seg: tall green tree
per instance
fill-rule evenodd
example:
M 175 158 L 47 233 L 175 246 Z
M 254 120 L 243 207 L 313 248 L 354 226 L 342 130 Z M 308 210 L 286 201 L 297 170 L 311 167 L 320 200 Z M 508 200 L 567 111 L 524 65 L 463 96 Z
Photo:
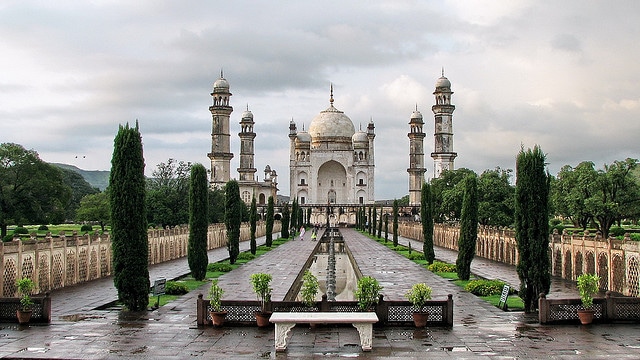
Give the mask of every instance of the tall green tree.
M 152 177 L 147 180 L 146 188 L 147 192 L 146 201 L 148 222 L 157 226 L 164 228 L 188 223 L 189 219 L 189 197 L 191 164 L 190 163 L 169 158 L 166 163 L 160 163 L 152 173 Z
M 421 191 L 421 197 L 420 212 L 422 229 L 423 239 L 423 252 L 426 261 L 431 265 L 435 259 L 434 245 L 433 240 L 433 217 L 432 210 L 431 187 L 428 182 L 424 182 Z
M 86 195 L 99 193 L 100 190 L 91 186 L 79 173 L 67 168 L 57 166 L 62 172 L 64 183 L 69 186 L 71 193 L 71 197 L 66 208 L 65 218 L 68 220 L 72 220 L 76 218 L 76 213 L 82 199 Z
M 267 204 L 266 222 L 265 227 L 266 225 L 266 234 L 265 245 L 270 248 L 272 245 L 272 237 L 274 222 L 274 201 L 273 196 L 269 196 Z
M 225 215 L 225 197 L 223 188 L 219 189 L 213 189 L 209 188 L 209 223 L 223 223 Z
M 373 229 L 369 232 L 374 236 L 376 235 L 377 225 L 377 208 L 375 204 L 374 204 L 372 208 L 372 212 L 371 229 Z
M 255 196 L 253 196 L 252 199 L 250 211 L 250 248 L 251 254 L 255 255 L 257 250 L 256 238 L 257 220 L 258 215 L 257 212 L 257 204 Z
M 472 170 L 464 168 L 443 171 L 439 177 L 432 180 L 431 185 L 431 191 L 433 203 L 433 211 L 434 221 L 438 223 L 442 223 L 446 221 L 459 221 L 461 216 L 462 204 L 464 193 L 463 181 L 469 174 L 475 174 Z
M 21 225 L 30 223 L 53 224 L 62 223 L 65 219 L 65 209 L 71 197 L 71 190 L 64 182 L 61 170 L 41 160 L 35 150 L 27 150 L 20 145 L 12 143 L 1 143 L 0 148 L 0 232 L 2 237 L 6 236 L 8 225 Z
M 299 207 L 298 203 L 297 198 L 293 200 L 291 210 L 290 222 L 290 226 L 293 230 L 294 228 L 294 232 L 293 236 L 295 237 L 295 230 L 296 230 L 302 225 L 302 223 L 298 224 L 298 220 L 299 216 L 298 215 Z
M 244 205 L 240 197 L 239 186 L 237 180 L 229 180 L 225 186 L 225 222 L 227 233 L 227 244 L 229 255 L 230 263 L 234 264 L 239 253 L 240 229 L 242 218 L 242 206 Z
M 593 198 L 597 191 L 596 186 L 598 179 L 598 173 L 593 162 L 586 161 L 580 163 L 574 168 L 569 165 L 563 166 L 557 175 L 556 179 L 551 184 L 551 189 L 550 196 L 555 214 L 571 220 L 575 227 L 580 227 L 585 231 L 593 219 L 593 215 L 587 205 L 588 199 Z
M 90 194 L 83 197 L 80 202 L 80 205 L 76 212 L 76 219 L 80 221 L 98 222 L 103 233 L 106 225 L 110 220 L 110 214 L 109 197 L 106 191 L 94 194 Z
M 372 218 L 372 207 L 369 207 L 368 210 L 367 230 L 367 232 L 371 235 L 373 226 L 374 226 Z
M 516 268 L 521 282 L 519 295 L 523 300 L 526 312 L 531 312 L 537 309 L 539 294 L 549 292 L 550 284 L 550 266 L 548 254 L 549 230 L 549 218 L 548 214 L 549 204 L 550 177 L 545 170 L 545 156 L 537 144 L 532 151 L 521 149 L 516 160 L 515 224 L 516 238 L 519 254 L 519 261 Z
M 478 207 L 477 184 L 476 176 L 473 174 L 468 176 L 464 181 L 464 194 L 460 225 L 460 234 L 458 246 L 458 255 L 456 263 L 456 269 L 459 280 L 469 280 L 471 272 L 471 265 L 476 249 L 478 220 Z
M 148 266 L 148 250 L 147 223 L 145 201 L 145 184 L 142 140 L 137 122 L 135 128 L 120 125 L 119 130 L 115 138 L 109 184 L 109 189 L 111 217 L 111 235 L 112 243 L 114 284 L 117 290 L 120 301 L 131 311 L 141 311 L 147 308 L 149 300 L 148 294 L 150 286 Z
M 385 238 L 384 236 L 385 244 L 388 240 L 388 228 L 389 218 L 388 214 L 385 214 L 384 224 Z
M 291 219 L 289 208 L 289 204 L 285 203 L 282 210 L 281 229 L 281 237 L 285 239 L 289 238 L 290 234 L 289 233 L 290 217 Z M 293 235 L 295 236 L 295 229 Z
M 399 204 L 397 199 L 395 199 L 393 203 L 393 241 L 394 247 L 398 247 L 398 224 L 399 208 Z
M 382 238 L 382 232 L 383 214 L 383 206 L 381 206 L 380 210 L 380 214 L 378 222 L 378 226 L 377 231 L 378 231 L 377 236 L 378 238 Z
M 206 169 L 202 164 L 194 164 L 191 169 L 189 195 L 189 228 L 188 251 L 188 262 L 191 273 L 195 280 L 202 281 L 206 275 L 208 263 L 207 244 L 208 222 L 208 185 Z
M 479 204 L 478 211 L 478 222 L 483 225 L 498 226 L 512 226 L 513 222 L 515 187 L 511 185 L 510 181 L 512 169 L 502 169 L 498 167 L 492 170 L 486 170 L 478 177 L 478 200 Z

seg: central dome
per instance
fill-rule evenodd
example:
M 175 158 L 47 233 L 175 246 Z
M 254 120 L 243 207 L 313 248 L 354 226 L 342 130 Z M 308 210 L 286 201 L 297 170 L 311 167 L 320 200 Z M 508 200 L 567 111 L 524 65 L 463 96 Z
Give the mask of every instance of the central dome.
M 331 106 L 317 115 L 312 121 L 309 127 L 308 133 L 314 138 L 318 137 L 325 138 L 329 137 L 334 138 L 346 138 L 350 141 L 355 132 L 355 129 L 353 124 L 349 117 L 344 114 L 343 112 L 338 110 L 331 103 Z

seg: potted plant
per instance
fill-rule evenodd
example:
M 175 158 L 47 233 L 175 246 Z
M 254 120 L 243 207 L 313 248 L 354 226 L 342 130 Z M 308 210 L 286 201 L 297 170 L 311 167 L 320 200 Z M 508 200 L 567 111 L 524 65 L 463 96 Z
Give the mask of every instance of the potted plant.
M 34 282 L 29 278 L 25 277 L 16 281 L 16 285 L 18 293 L 20 296 L 20 306 L 16 313 L 17 315 L 18 321 L 21 325 L 29 322 L 32 314 L 32 310 L 31 308 L 34 303 L 30 296 L 35 286 Z
M 595 311 L 592 309 L 593 301 L 593 297 L 599 290 L 599 282 L 600 278 L 595 274 L 581 274 L 577 280 L 577 286 L 580 294 L 583 310 L 578 310 L 578 315 L 582 324 L 584 325 L 589 324 L 593 321 Z
M 208 295 L 211 307 L 210 312 L 211 319 L 214 326 L 223 326 L 227 313 L 226 311 L 222 311 L 221 304 L 221 299 L 224 293 L 224 291 L 218 284 L 217 280 L 213 280 Z
M 304 305 L 310 308 L 314 306 L 316 301 L 316 296 L 319 290 L 319 286 L 318 279 L 308 270 L 306 270 L 303 276 L 303 281 L 300 293 L 301 298 Z
M 265 327 L 269 325 L 269 320 L 271 313 L 267 311 L 267 303 L 270 302 L 272 289 L 270 285 L 272 278 L 271 274 L 261 273 L 255 273 L 250 275 L 250 279 L 253 289 L 261 303 L 261 310 L 255 313 L 257 324 L 260 327 Z
M 362 311 L 370 311 L 373 304 L 377 304 L 379 299 L 380 293 L 382 287 L 376 279 L 370 276 L 364 276 L 358 279 L 356 292 L 355 293 L 355 297 L 358 302 L 358 305 Z
M 414 323 L 416 327 L 425 327 L 427 323 L 429 313 L 425 311 L 422 311 L 422 309 L 425 305 L 427 301 L 431 299 L 432 288 L 424 283 L 417 283 L 412 286 L 412 288 L 405 293 L 405 297 L 411 302 L 414 307 L 416 311 L 413 312 Z

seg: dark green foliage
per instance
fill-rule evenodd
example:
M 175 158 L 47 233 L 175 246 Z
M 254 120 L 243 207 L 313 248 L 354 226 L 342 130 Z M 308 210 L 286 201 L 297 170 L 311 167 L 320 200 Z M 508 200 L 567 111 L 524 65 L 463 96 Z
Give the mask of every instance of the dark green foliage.
M 220 223 L 224 222 L 225 211 L 224 189 L 209 189 L 209 223 Z
M 627 231 L 623 228 L 618 226 L 613 226 L 615 227 L 611 227 L 609 231 L 609 234 L 614 237 L 623 236 L 626 232 Z
M 207 245 L 208 221 L 208 197 L 209 189 L 206 170 L 204 166 L 200 164 L 196 164 L 191 167 L 189 194 L 189 227 L 188 250 L 188 262 L 191 273 L 195 280 L 201 281 L 205 279 L 208 262 Z
M 48 231 L 49 229 L 47 225 L 40 225 L 38 228 L 39 231 Z
M 83 224 L 81 227 L 80 232 L 82 233 L 91 232 L 93 229 L 91 225 L 89 224 Z
M 515 188 L 510 183 L 510 179 L 512 171 L 511 169 L 504 170 L 498 167 L 493 170 L 485 170 L 478 179 L 478 200 L 479 204 L 478 213 L 478 222 L 483 225 L 500 226 L 510 226 L 513 224 L 514 202 Z
M 26 150 L 20 145 L 12 143 L 1 143 L 0 148 L 0 236 L 6 237 L 8 225 L 33 223 L 58 224 L 65 220 L 66 209 L 71 197 L 71 190 L 64 182 L 62 170 L 41 160 L 35 150 Z
M 367 232 L 370 234 L 372 234 L 372 229 L 374 225 L 373 223 L 372 212 L 372 207 L 369 207 L 368 210 L 368 215 L 367 228 Z
M 451 264 L 438 261 L 434 261 L 432 264 L 428 265 L 427 269 L 433 272 L 451 273 L 456 272 L 456 266 L 455 264 Z
M 549 220 L 548 216 L 549 200 L 550 178 L 545 169 L 545 156 L 539 146 L 535 146 L 533 150 L 529 149 L 525 152 L 523 148 L 517 156 L 516 165 L 515 221 L 516 239 L 520 257 L 516 268 L 521 282 L 520 287 L 520 296 L 524 303 L 525 311 L 530 312 L 536 311 L 538 304 L 538 297 L 540 293 L 548 294 L 550 286 L 550 265 L 548 259 L 548 248 Z
M 257 204 L 255 196 L 253 196 L 252 199 L 250 211 L 250 250 L 251 254 L 256 254 L 257 247 L 256 240 L 257 218 L 258 214 L 257 213 Z
M 148 252 L 147 223 L 145 201 L 145 191 L 144 162 L 141 137 L 137 122 L 135 128 L 121 125 L 115 138 L 109 184 L 110 188 L 111 232 L 113 260 L 113 270 L 114 284 L 117 290 L 120 301 L 131 311 L 141 311 L 147 308 L 149 299 L 148 295 L 150 286 L 148 267 Z
M 148 221 L 164 228 L 188 223 L 189 219 L 189 196 L 191 163 L 176 160 L 171 158 L 166 161 L 168 162 L 158 164 L 152 173 L 152 177 L 147 180 L 147 196 L 146 200 Z
M 393 203 L 393 243 L 394 247 L 398 247 L 398 224 L 399 208 L 399 204 L 397 199 L 395 199 Z
M 464 190 L 463 205 L 461 214 L 460 229 L 460 236 L 458 244 L 458 255 L 456 263 L 457 273 L 460 280 L 469 280 L 471 273 L 471 265 L 476 249 L 478 221 L 478 207 L 477 184 L 477 180 L 475 175 L 468 175 L 464 182 Z
M 13 240 L 13 234 L 8 234 L 6 235 L 2 238 L 3 243 L 4 242 L 9 242 Z
M 29 233 L 28 229 L 24 227 L 20 226 L 14 228 L 13 233 L 15 234 L 19 234 L 28 235 Z
M 431 265 L 435 259 L 435 256 L 433 240 L 433 220 L 432 207 L 431 186 L 426 182 L 422 184 L 421 193 L 421 205 L 420 210 L 422 230 L 423 240 L 423 252 L 425 260 Z
M 470 174 L 475 174 L 473 171 L 465 168 L 460 168 L 453 170 L 446 170 L 442 172 L 438 178 L 434 178 L 431 182 L 431 189 L 433 209 L 432 213 L 435 222 L 440 223 L 447 221 L 460 221 L 464 191 L 463 180 Z
M 281 229 L 281 237 L 283 238 L 287 238 L 290 236 L 289 233 L 289 227 L 291 216 L 290 217 L 289 204 L 285 203 L 282 210 Z M 295 230 L 294 228 L 294 234 L 292 235 L 295 235 Z
M 64 183 L 69 186 L 71 193 L 71 197 L 68 206 L 67 206 L 65 215 L 66 219 L 75 219 L 77 210 L 83 197 L 87 195 L 99 193 L 100 191 L 96 188 L 92 187 L 83 177 L 83 176 L 75 171 L 65 168 L 59 167 L 62 172 Z
M 233 270 L 233 267 L 229 264 L 221 262 L 215 262 L 217 263 L 212 263 L 208 264 L 207 269 L 207 271 L 216 272 L 229 272 Z
M 376 232 L 377 222 L 377 209 L 375 205 L 372 208 L 372 219 L 371 223 L 372 231 L 370 231 L 371 234 L 375 236 Z
M 238 182 L 235 180 L 230 180 L 225 186 L 225 222 L 227 233 L 227 244 L 229 255 L 230 263 L 234 264 L 239 253 L 240 230 L 242 219 L 242 208 L 243 204 L 240 195 Z
M 413 252 L 409 254 L 406 257 L 410 260 L 424 260 L 424 255 L 421 253 L 417 252 Z
M 388 228 L 389 218 L 388 214 L 385 214 L 384 219 L 384 229 L 385 233 L 384 240 L 386 243 L 388 240 Z
M 186 294 L 190 291 L 189 290 L 187 285 L 181 282 L 171 281 L 167 281 L 165 284 L 165 294 L 170 295 L 182 295 Z
M 497 280 L 472 280 L 465 286 L 465 290 L 477 296 L 482 296 L 501 295 L 502 291 L 505 284 L 503 281 Z
M 298 215 L 299 207 L 298 203 L 297 198 L 293 200 L 291 209 L 290 222 L 290 227 L 294 229 L 298 229 L 302 224 L 303 223 L 298 224 Z M 286 236 L 281 236 L 284 238 L 288 238 L 290 236 L 284 237 Z M 283 226 L 284 228 L 284 223 Z
M 105 226 L 110 220 L 109 195 L 105 192 L 101 192 L 99 193 L 86 195 L 81 199 L 79 208 L 76 211 L 76 218 L 81 221 L 85 221 L 98 222 L 103 233 L 105 230 Z
M 274 201 L 273 196 L 269 196 L 267 205 L 266 222 L 266 235 L 265 244 L 269 249 L 272 245 L 273 240 L 272 236 L 274 221 Z
M 377 237 L 380 238 L 382 237 L 382 231 L 383 217 L 382 210 L 383 212 L 383 207 L 381 206 L 379 219 L 378 222 L 378 233 Z
M 251 260 L 255 259 L 256 255 L 247 252 L 243 252 L 239 254 L 237 258 L 239 260 Z

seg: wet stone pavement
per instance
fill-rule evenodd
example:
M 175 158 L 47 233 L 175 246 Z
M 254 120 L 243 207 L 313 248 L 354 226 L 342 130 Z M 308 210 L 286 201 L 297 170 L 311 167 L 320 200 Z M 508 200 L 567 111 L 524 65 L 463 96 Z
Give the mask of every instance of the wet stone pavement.
M 378 276 L 385 287 L 385 298 L 401 297 L 404 289 L 416 281 L 426 281 L 434 290 L 434 299 L 450 293 L 454 296 L 454 324 L 453 328 L 374 327 L 373 351 L 361 352 L 357 331 L 351 326 L 320 326 L 312 329 L 300 325 L 293 328 L 288 338 L 288 351 L 275 354 L 273 328 L 261 329 L 254 327 L 226 327 L 221 329 L 196 326 L 195 305 L 198 293 L 206 294 L 206 285 L 155 311 L 140 313 L 125 313 L 117 309 L 97 310 L 95 304 L 108 302 L 115 294 L 111 280 L 97 281 L 53 292 L 54 317 L 49 326 L 19 326 L 15 324 L 0 324 L 0 358 L 61 359 L 179 359 L 198 358 L 243 359 L 316 359 L 331 358 L 400 359 L 473 359 L 478 358 L 511 359 L 552 358 L 569 359 L 640 358 L 640 324 L 543 326 L 538 324 L 536 316 L 515 312 L 504 312 L 461 290 L 450 282 L 436 276 L 378 244 L 348 229 L 343 235 L 358 262 L 377 263 L 372 268 L 360 263 L 364 274 Z M 253 299 L 253 293 L 241 284 L 247 274 L 260 271 L 280 273 L 279 280 L 274 281 L 274 289 L 287 287 L 294 266 L 312 251 L 312 242 L 295 240 L 287 243 L 226 276 L 228 284 L 239 283 L 224 296 L 246 296 Z M 152 276 L 175 278 L 189 271 L 185 259 L 171 264 L 154 265 L 150 270 Z M 485 264 L 483 259 L 476 259 L 486 278 L 500 278 L 504 268 Z M 226 248 L 209 252 L 210 260 L 216 261 L 225 257 Z

